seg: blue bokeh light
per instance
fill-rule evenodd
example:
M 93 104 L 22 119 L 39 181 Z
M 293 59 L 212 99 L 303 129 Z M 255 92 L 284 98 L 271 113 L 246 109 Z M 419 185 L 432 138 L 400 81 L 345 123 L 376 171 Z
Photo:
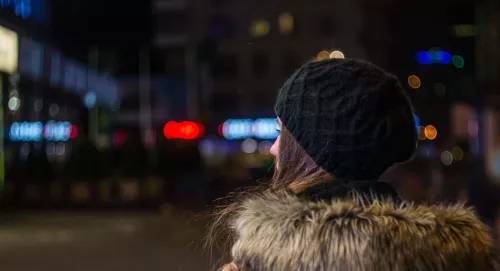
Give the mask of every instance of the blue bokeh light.
M 87 108 L 89 109 L 94 107 L 96 105 L 97 101 L 97 97 L 95 93 L 93 92 L 87 92 L 84 97 L 84 103 L 86 107 Z
M 415 126 L 416 124 L 417 135 L 420 131 L 420 128 L 419 130 L 420 124 L 421 122 L 419 117 L 415 114 L 412 116 L 414 116 Z
M 429 65 L 433 63 L 434 62 L 433 59 L 432 54 L 429 52 L 421 51 L 416 54 L 416 59 L 419 64 L 425 65 Z
M 279 134 L 278 129 L 278 124 L 276 118 L 260 118 L 255 120 L 249 119 L 230 119 L 224 122 L 222 128 L 222 134 L 226 139 L 231 140 L 240 140 L 252 138 L 260 139 L 265 140 L 272 140 L 277 138 Z
M 450 64 L 452 60 L 452 57 L 450 53 L 445 51 L 437 51 L 435 54 L 436 63 L 437 62 L 441 64 Z
M 49 121 L 45 126 L 40 122 L 15 122 L 10 126 L 9 131 L 9 138 L 11 141 L 34 142 L 39 142 L 44 139 L 48 141 L 68 141 L 70 138 L 72 126 L 70 122 L 59 122 Z
M 429 65 L 437 63 L 440 64 L 450 64 L 452 61 L 452 56 L 449 52 L 441 50 L 437 50 L 439 51 L 423 51 L 417 52 L 415 58 L 418 63 L 422 65 Z

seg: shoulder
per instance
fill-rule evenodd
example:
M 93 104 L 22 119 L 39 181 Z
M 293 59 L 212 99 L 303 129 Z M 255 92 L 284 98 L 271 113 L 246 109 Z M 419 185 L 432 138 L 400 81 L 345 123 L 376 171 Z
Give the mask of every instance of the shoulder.
M 286 270 L 296 263 L 289 257 L 300 256 L 302 264 L 307 265 L 308 270 L 325 267 L 331 268 L 339 264 L 347 265 L 338 268 L 358 268 L 362 270 L 367 261 L 372 261 L 381 267 L 373 270 L 389 270 L 396 264 L 408 264 L 407 260 L 422 267 L 414 270 L 437 270 L 436 265 L 443 266 L 451 264 L 474 266 L 490 257 L 493 252 L 493 242 L 485 225 L 480 222 L 473 209 L 458 205 L 417 205 L 407 202 L 396 203 L 389 200 L 377 200 L 366 203 L 360 196 L 327 201 L 316 201 L 304 200 L 288 192 L 274 193 L 268 192 L 245 199 L 231 224 L 238 240 L 233 248 L 233 257 L 245 259 L 252 254 L 252 259 L 274 265 L 276 270 Z

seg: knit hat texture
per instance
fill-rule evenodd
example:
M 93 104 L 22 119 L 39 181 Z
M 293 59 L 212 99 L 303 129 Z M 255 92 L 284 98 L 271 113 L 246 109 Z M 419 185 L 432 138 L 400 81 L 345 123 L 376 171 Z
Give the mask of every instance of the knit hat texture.
M 278 95 L 275 110 L 282 123 L 308 155 L 321 167 L 336 178 L 345 181 L 378 179 L 391 165 L 410 159 L 416 149 L 417 133 L 411 104 L 400 83 L 395 76 L 368 62 L 350 59 L 329 59 L 321 61 L 308 63 L 301 67 L 285 82 Z

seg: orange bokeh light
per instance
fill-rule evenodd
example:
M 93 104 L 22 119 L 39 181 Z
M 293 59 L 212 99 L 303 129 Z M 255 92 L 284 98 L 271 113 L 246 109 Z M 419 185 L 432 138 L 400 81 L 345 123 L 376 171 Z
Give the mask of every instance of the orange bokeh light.
M 424 132 L 426 137 L 431 140 L 435 139 L 437 136 L 437 130 L 434 126 L 430 125 L 428 125 L 427 127 L 426 125 Z
M 426 140 L 427 138 L 427 136 L 425 134 L 425 127 L 421 126 L 419 126 L 419 136 L 418 134 L 419 140 Z
M 421 81 L 419 77 L 414 75 L 412 75 L 408 77 L 408 83 L 411 88 L 416 89 L 420 88 L 421 84 Z
M 322 51 L 320 52 L 319 52 L 316 58 L 317 61 L 320 61 L 325 60 L 330 58 L 330 52 L 326 51 Z

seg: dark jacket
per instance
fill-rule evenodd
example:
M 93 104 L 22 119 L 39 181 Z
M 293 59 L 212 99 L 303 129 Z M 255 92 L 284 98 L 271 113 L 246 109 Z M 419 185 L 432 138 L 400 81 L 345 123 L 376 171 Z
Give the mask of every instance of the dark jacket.
M 236 241 L 232 249 L 233 260 L 242 270 L 255 271 L 418 271 L 495 270 L 493 242 L 486 228 L 478 219 L 473 210 L 460 205 L 416 205 L 397 199 L 397 195 L 389 185 L 371 182 L 367 184 L 361 182 L 355 185 L 329 185 L 317 186 L 298 195 L 288 192 L 266 192 L 246 199 L 231 224 L 236 236 Z

